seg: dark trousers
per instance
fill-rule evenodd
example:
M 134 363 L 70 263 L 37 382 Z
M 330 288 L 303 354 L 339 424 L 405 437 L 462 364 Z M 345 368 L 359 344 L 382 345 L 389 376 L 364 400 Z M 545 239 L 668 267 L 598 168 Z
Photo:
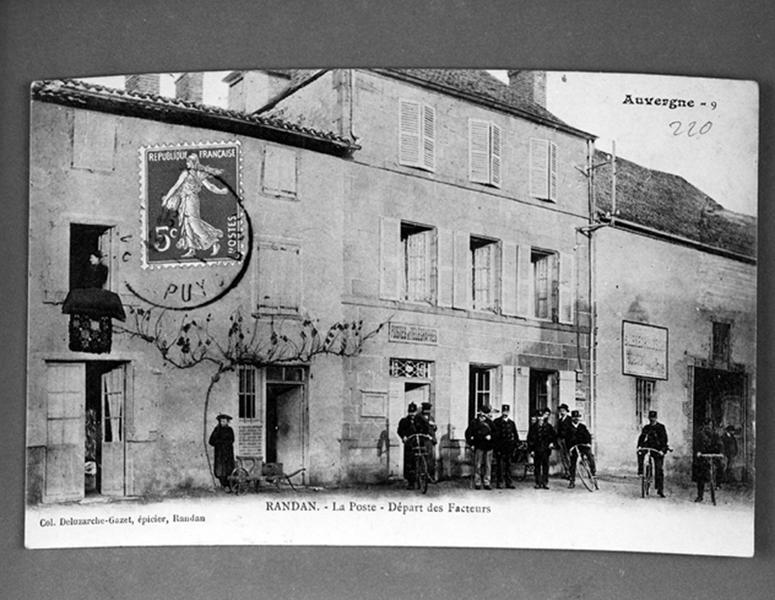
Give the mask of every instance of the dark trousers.
M 571 461 L 568 450 L 567 443 L 564 439 L 558 439 L 558 449 L 560 456 L 563 469 L 563 476 L 568 477 L 571 472 Z
M 575 479 L 579 449 L 575 449 L 569 454 L 570 470 L 570 481 L 574 483 Z M 581 448 L 580 452 L 585 455 L 588 461 L 591 473 L 594 477 L 596 474 L 596 468 L 594 456 L 589 448 Z
M 222 476 L 224 477 L 217 477 L 217 478 L 222 486 L 222 487 L 226 488 L 229 487 L 229 482 L 228 477 Z
M 534 467 L 535 481 L 537 485 L 547 485 L 548 481 L 549 465 L 550 451 L 544 452 L 535 451 L 534 456 Z
M 494 454 L 496 484 L 499 485 L 503 483 L 508 486 L 512 485 L 512 451 L 505 451 L 501 452 L 497 451 Z
M 664 456 L 653 454 L 655 487 L 658 493 L 663 491 L 664 475 L 663 467 L 664 461 Z M 644 458 L 645 454 L 638 452 L 638 474 L 642 474 Z

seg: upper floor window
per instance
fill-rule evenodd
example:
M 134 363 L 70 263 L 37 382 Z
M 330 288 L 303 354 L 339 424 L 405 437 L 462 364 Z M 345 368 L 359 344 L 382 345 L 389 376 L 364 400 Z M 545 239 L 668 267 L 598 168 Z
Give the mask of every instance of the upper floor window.
M 433 302 L 435 261 L 434 240 L 434 229 L 422 226 L 408 223 L 401 223 L 400 235 L 401 239 L 401 268 L 402 280 L 401 299 L 410 301 Z
M 297 153 L 294 149 L 271 145 L 266 145 L 264 154 L 262 190 L 265 194 L 290 197 L 297 197 Z
M 469 119 L 469 179 L 473 182 L 501 187 L 501 162 L 502 140 L 501 128 L 492 122 L 475 119 Z
M 498 283 L 499 279 L 498 262 L 498 243 L 493 240 L 475 237 L 471 237 L 470 242 L 472 286 L 472 306 L 474 310 L 483 310 L 498 311 Z
M 97 172 L 113 172 L 115 167 L 116 137 L 116 126 L 117 120 L 113 115 L 81 110 L 76 110 L 74 115 L 72 145 L 72 167 L 78 169 L 84 169 Z
M 731 324 L 724 322 L 712 322 L 712 361 L 718 363 L 727 364 L 730 359 L 730 342 Z
M 531 138 L 530 143 L 530 196 L 537 198 L 556 202 L 557 198 L 557 145 L 548 140 Z
M 399 100 L 399 164 L 419 168 L 430 171 L 435 170 L 435 109 L 428 105 L 413 101 L 405 100 Z
M 557 319 L 557 296 L 556 291 L 558 278 L 557 269 L 558 265 L 555 253 L 537 250 L 532 250 L 531 259 L 533 274 L 534 306 L 534 316 L 543 319 Z
M 298 311 L 301 303 L 301 260 L 300 249 L 298 245 L 277 241 L 261 241 L 258 245 L 257 261 L 258 265 L 258 279 L 257 283 L 258 307 L 272 311 L 288 313 L 294 313 Z

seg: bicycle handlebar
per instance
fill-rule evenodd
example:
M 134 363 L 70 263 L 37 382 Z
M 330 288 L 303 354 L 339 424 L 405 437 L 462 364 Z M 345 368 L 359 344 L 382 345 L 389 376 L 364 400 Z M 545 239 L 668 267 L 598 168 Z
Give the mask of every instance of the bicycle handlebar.
M 407 441 L 412 438 L 416 438 L 421 439 L 425 438 L 431 440 L 432 442 L 433 438 L 433 437 L 427 434 L 418 433 L 412 434 L 406 437 Z
M 697 453 L 699 457 L 706 458 L 724 458 L 724 454 L 714 453 Z
M 583 443 L 579 443 L 581 444 L 576 444 L 569 449 L 568 452 L 572 452 L 574 450 L 579 447 L 585 447 L 590 448 L 592 447 L 591 444 Z
M 652 452 L 657 454 L 661 456 L 663 456 L 668 452 L 672 452 L 672 448 L 667 447 L 669 448 L 664 452 L 653 448 L 643 447 L 638 447 L 637 450 L 638 453 L 643 453 Z

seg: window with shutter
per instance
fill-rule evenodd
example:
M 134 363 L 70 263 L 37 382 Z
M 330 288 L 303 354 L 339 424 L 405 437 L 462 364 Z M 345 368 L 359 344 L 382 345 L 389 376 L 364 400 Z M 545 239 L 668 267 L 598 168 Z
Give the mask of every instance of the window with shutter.
M 431 228 L 421 226 L 408 223 L 401 223 L 401 241 L 402 257 L 401 264 L 402 286 L 401 299 L 411 301 L 434 303 L 434 291 L 436 287 L 433 281 L 436 274 L 436 250 L 434 241 L 435 231 Z
M 539 139 L 531 138 L 530 143 L 530 171 L 529 184 L 531 197 L 557 202 L 557 145 L 545 139 Z
M 266 241 L 258 244 L 258 308 L 279 312 L 294 313 L 298 311 L 301 303 L 301 263 L 300 248 L 295 245 L 279 242 Z
M 413 101 L 405 100 L 399 100 L 399 164 L 419 168 L 430 171 L 435 170 L 435 109 L 430 106 Z
M 499 279 L 497 265 L 497 255 L 498 245 L 496 241 L 482 238 L 470 237 L 471 265 L 471 289 L 472 305 L 475 310 L 484 310 L 497 311 L 497 284 Z
M 501 183 L 501 163 L 502 137 L 500 127 L 490 122 L 476 119 L 469 119 L 469 179 L 473 182 L 499 187 Z
M 532 316 L 542 319 L 555 319 L 558 313 L 556 288 L 558 287 L 558 269 L 556 265 L 556 253 L 532 249 L 531 254 L 534 299 Z
M 267 145 L 264 152 L 264 159 L 262 189 L 264 193 L 277 196 L 292 197 L 297 197 L 297 153 L 292 149 L 271 145 Z

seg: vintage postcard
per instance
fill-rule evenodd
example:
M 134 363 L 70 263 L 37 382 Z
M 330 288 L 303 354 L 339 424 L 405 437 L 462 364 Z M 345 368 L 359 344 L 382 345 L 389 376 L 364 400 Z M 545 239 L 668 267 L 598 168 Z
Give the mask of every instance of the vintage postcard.
M 545 71 L 363 68 L 359 69 L 276 69 L 73 78 L 32 82 L 30 120 L 29 314 L 25 536 L 28 548 L 253 544 L 556 548 L 744 556 L 754 553 L 758 88 L 754 82 L 666 76 Z

